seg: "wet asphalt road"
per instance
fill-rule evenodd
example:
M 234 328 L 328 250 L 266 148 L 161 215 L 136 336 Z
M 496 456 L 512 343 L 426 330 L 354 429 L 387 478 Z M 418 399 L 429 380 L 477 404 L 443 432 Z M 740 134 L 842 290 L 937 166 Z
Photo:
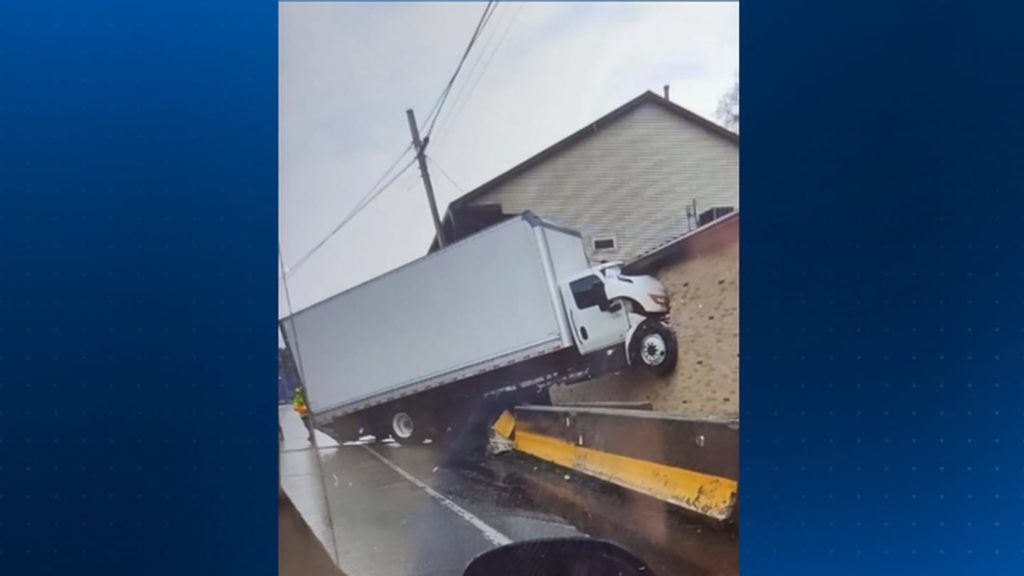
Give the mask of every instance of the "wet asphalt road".
M 516 453 L 508 453 L 472 462 L 454 461 L 435 445 L 401 446 L 391 442 L 359 446 L 340 446 L 318 433 L 319 464 L 297 417 L 282 412 L 285 441 L 282 464 L 286 491 L 320 538 L 337 548 L 328 550 L 348 576 L 459 575 L 473 556 L 506 542 L 558 536 L 589 536 L 614 540 L 646 560 L 657 575 L 738 574 L 738 549 L 735 535 L 686 517 L 670 506 Z M 329 519 L 321 512 L 329 508 Z

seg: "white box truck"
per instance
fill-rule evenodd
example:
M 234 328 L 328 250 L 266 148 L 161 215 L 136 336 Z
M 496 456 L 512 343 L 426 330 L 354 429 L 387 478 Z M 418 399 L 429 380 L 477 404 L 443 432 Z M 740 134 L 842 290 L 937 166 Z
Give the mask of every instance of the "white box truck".
M 371 431 L 379 437 L 390 435 L 400 441 L 414 441 L 450 427 L 469 413 L 480 414 L 483 399 L 500 397 L 510 402 L 530 400 L 550 385 L 594 376 L 597 372 L 626 365 L 639 366 L 659 374 L 669 373 L 676 363 L 676 340 L 664 320 L 670 306 L 665 286 L 650 276 L 624 276 L 618 263 L 590 267 L 580 234 L 524 213 L 282 319 L 281 328 L 303 384 L 315 426 L 341 441 Z M 501 407 L 490 402 L 488 417 Z

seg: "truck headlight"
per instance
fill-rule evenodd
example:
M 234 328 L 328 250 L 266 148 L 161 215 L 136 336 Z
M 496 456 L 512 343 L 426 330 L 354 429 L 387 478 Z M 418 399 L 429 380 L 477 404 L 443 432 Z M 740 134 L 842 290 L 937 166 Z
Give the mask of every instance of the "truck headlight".
M 669 298 L 666 294 L 652 293 L 648 293 L 653 302 L 658 305 L 666 308 L 666 309 L 670 307 L 670 303 Z

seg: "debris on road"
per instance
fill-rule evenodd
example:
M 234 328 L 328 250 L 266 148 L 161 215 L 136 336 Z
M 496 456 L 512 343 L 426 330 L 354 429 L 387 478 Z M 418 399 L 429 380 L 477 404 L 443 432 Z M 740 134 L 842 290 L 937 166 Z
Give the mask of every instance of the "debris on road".
M 361 435 L 358 440 L 348 441 L 342 443 L 342 446 L 360 446 L 370 444 L 376 442 L 376 437 L 372 435 Z
M 515 420 L 513 415 L 507 410 L 504 410 L 491 428 L 502 437 L 507 439 L 511 439 L 513 435 L 515 426 Z
M 508 452 L 514 450 L 515 446 L 513 441 L 500 435 L 493 431 L 490 434 L 487 450 L 488 454 L 492 455 L 496 455 Z

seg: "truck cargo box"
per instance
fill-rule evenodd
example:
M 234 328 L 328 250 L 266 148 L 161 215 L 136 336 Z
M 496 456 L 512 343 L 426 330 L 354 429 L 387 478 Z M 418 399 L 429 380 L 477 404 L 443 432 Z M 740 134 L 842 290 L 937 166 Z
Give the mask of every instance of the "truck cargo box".
M 441 386 L 465 377 L 573 346 L 573 341 L 558 287 L 560 281 L 587 269 L 588 264 L 579 233 L 553 225 L 528 213 L 509 220 L 300 311 L 280 321 L 285 339 L 299 366 L 311 408 L 319 422 L 373 405 Z

